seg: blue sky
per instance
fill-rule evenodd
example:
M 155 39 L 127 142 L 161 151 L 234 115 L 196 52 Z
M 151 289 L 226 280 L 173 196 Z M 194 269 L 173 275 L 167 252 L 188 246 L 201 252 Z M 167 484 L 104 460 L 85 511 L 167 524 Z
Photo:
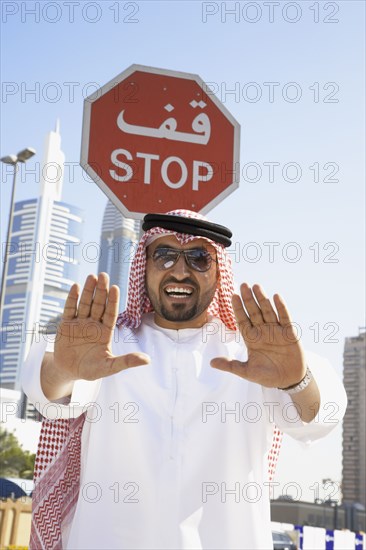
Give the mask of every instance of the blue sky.
M 364 3 L 359 1 L 335 2 L 182 2 L 178 1 L 106 2 L 2 2 L 2 97 L 1 156 L 14 153 L 27 146 L 35 147 L 38 155 L 27 164 L 28 174 L 18 180 L 17 200 L 37 196 L 39 183 L 31 171 L 42 159 L 45 136 L 60 118 L 63 149 L 68 163 L 79 163 L 84 97 L 134 63 L 194 73 L 218 89 L 217 95 L 241 124 L 241 161 L 243 173 L 239 188 L 209 214 L 212 220 L 230 226 L 234 234 L 233 260 L 237 282 L 260 282 L 269 294 L 279 291 L 287 301 L 294 320 L 300 325 L 305 347 L 330 359 L 341 374 L 344 337 L 358 334 L 358 327 L 364 325 L 364 75 Z M 339 481 L 341 473 L 340 428 L 305 454 L 289 440 L 285 442 L 278 473 L 280 482 L 295 480 L 302 484 L 304 498 L 313 498 L 312 484 L 328 477 Z M 70 169 L 66 170 L 63 199 L 85 209 L 84 242 L 98 242 L 103 211 L 106 200 L 99 188 L 84 177 L 80 168 L 75 168 L 74 181 L 70 181 Z M 4 242 L 10 197 L 11 175 L 2 167 L 1 197 L 2 203 L 1 229 Z M 97 265 L 83 263 L 80 278 L 97 269 Z M 277 162 L 273 182 L 269 177 L 269 165 Z M 273 243 L 274 257 L 270 258 L 270 245 L 265 243 Z M 253 91 L 258 92 L 258 101 L 253 101 Z M 275 96 L 269 97 L 271 82 Z M 295 91 L 299 101 L 292 101 Z

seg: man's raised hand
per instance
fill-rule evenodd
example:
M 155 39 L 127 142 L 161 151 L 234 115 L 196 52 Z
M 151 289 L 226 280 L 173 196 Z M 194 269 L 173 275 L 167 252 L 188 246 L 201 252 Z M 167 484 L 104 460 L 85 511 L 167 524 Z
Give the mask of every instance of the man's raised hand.
M 65 391 L 61 387 L 70 387 L 74 381 L 81 379 L 88 380 L 94 380 L 115 374 L 125 369 L 149 363 L 149 357 L 142 353 L 132 353 L 120 356 L 113 356 L 111 347 L 113 333 L 118 313 L 119 291 L 118 286 L 112 286 L 109 290 L 109 276 L 105 273 L 100 273 L 98 277 L 92 275 L 88 275 L 79 301 L 80 288 L 76 283 L 71 288 L 66 301 L 62 318 L 58 327 L 54 350 L 52 359 L 45 357 L 42 367 L 42 386 L 45 393 L 49 398 L 54 399 L 65 395 Z M 60 391 L 53 391 L 54 387 L 59 385 Z
M 245 363 L 237 360 L 230 361 L 226 358 L 216 358 L 212 360 L 211 365 L 216 368 L 227 371 L 267 387 L 285 388 L 298 383 L 306 374 L 306 364 L 302 348 L 283 299 L 276 293 L 273 298 L 275 309 L 259 285 L 254 285 L 252 289 L 245 283 L 240 288 L 241 296 L 234 295 L 232 301 L 234 311 L 239 329 L 248 349 L 248 359 Z

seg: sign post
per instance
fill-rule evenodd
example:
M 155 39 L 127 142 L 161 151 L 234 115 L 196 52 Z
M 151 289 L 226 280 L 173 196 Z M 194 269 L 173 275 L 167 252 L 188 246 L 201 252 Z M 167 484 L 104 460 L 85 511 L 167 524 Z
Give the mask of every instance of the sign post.
M 218 99 L 207 90 L 203 81 L 196 75 L 136 65 L 132 65 L 118 76 L 85 99 L 84 107 L 81 164 L 88 174 L 125 216 L 140 219 L 148 212 L 162 213 L 179 208 L 206 213 L 239 186 L 239 152 L 240 126 Z

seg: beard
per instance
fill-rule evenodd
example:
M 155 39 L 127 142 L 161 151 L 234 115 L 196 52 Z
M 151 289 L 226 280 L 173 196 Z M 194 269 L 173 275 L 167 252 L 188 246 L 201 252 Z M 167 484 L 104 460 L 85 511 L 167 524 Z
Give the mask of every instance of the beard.
M 201 313 L 199 309 L 197 301 L 191 308 L 186 308 L 185 304 L 176 303 L 171 305 L 171 309 L 169 309 L 162 304 L 160 304 L 159 312 L 154 306 L 154 310 L 165 319 L 169 321 L 175 322 L 184 321 L 188 321 L 193 319 Z

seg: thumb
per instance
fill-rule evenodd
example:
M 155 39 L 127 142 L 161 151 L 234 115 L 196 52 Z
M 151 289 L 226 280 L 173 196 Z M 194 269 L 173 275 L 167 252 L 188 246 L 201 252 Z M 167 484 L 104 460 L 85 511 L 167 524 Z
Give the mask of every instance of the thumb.
M 108 368 L 109 371 L 107 375 L 115 374 L 121 371 L 126 369 L 143 365 L 150 363 L 150 357 L 144 353 L 135 352 L 129 354 L 112 357 L 110 358 Z
M 216 369 L 232 373 L 242 378 L 247 379 L 247 362 L 241 362 L 237 360 L 231 360 L 225 357 L 218 357 L 211 360 L 211 366 Z
M 144 353 L 136 352 L 134 353 L 127 354 L 125 355 L 120 357 L 124 359 L 125 364 L 125 368 L 127 368 L 149 364 L 151 361 L 150 356 Z

